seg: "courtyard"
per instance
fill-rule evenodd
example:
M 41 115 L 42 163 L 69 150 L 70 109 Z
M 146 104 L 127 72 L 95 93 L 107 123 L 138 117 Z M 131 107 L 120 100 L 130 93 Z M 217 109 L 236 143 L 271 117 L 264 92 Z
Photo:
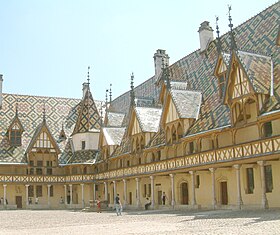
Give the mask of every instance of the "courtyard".
M 117 234 L 147 234 L 151 235 L 162 234 L 280 234 L 280 209 L 275 210 L 248 210 L 236 211 L 226 210 L 204 211 L 126 211 L 122 213 L 122 216 L 118 216 L 112 211 L 101 212 L 103 213 L 59 210 L 20 210 L 0 211 L 0 234 L 74 234 L 108 234 L 112 235 Z

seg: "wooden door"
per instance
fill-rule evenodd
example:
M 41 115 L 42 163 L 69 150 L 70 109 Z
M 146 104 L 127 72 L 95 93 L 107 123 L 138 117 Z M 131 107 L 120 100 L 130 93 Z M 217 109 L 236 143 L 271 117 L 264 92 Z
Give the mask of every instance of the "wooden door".
M 132 205 L 132 192 L 129 192 L 129 204 Z
M 221 204 L 223 205 L 227 205 L 228 203 L 228 199 L 227 186 L 227 182 L 221 182 Z
M 162 191 L 158 191 L 158 205 L 162 205 Z
M 15 199 L 17 207 L 18 209 L 22 208 L 22 196 L 16 196 L 16 201 Z
M 181 186 L 181 192 L 182 204 L 184 205 L 188 204 L 189 199 L 188 196 L 188 184 L 186 183 L 182 183 Z

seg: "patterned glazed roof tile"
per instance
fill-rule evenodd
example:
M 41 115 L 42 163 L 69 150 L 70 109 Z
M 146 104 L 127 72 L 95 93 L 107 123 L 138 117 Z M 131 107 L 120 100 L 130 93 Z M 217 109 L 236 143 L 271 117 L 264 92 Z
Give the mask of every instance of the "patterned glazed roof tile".
M 162 129 L 161 127 L 160 130 L 154 135 L 150 141 L 147 146 L 147 148 L 152 148 L 157 146 L 164 145 L 165 143 L 165 134 L 163 130 Z
M 107 121 L 106 126 L 111 127 L 120 127 L 124 124 L 123 123 L 125 117 L 125 114 L 123 113 L 111 112 L 107 112 Z
M 109 128 L 107 127 L 102 129 L 103 133 L 108 145 L 120 145 L 121 142 L 125 132 L 125 128 L 123 127 L 115 128 L 109 127 Z
M 95 102 L 90 91 L 88 90 L 87 90 L 83 99 L 81 103 L 81 106 L 79 111 L 79 115 L 74 129 L 73 134 L 78 133 L 82 133 L 92 131 L 99 131 L 101 126 L 101 122 L 102 122 L 99 112 L 95 104 Z
M 117 157 L 124 154 L 130 153 L 131 149 L 131 143 L 129 138 L 128 137 L 124 137 L 122 140 L 121 144 L 118 146 L 112 154 L 112 157 Z
M 68 164 L 76 164 L 91 163 L 91 164 L 95 163 L 97 155 L 98 155 L 98 151 L 92 150 L 78 150 L 80 151 L 76 151 L 73 155 L 72 158 L 69 159 L 67 163 Z
M 174 102 L 176 108 L 178 112 L 180 118 L 192 118 L 197 119 L 199 112 L 202 99 L 202 95 L 201 92 L 185 90 L 179 90 L 171 89 L 170 93 Z
M 162 109 L 157 108 L 143 107 L 135 107 L 135 111 L 141 128 L 143 132 L 157 132 L 159 127 L 159 124 L 162 112 Z
M 271 58 L 266 56 L 246 52 L 242 51 L 238 51 L 236 54 L 238 57 L 244 68 L 251 83 L 254 88 L 255 92 L 260 93 L 268 94 L 269 92 L 271 77 Z

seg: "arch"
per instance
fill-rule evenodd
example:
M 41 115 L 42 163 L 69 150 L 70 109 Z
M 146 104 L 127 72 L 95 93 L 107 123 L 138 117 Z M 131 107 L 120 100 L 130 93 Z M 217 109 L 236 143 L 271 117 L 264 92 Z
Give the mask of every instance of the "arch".
M 247 98 L 244 104 L 244 112 L 247 123 L 248 122 L 256 121 L 258 114 L 257 104 L 255 99 L 252 97 L 248 97 L 250 98 Z
M 183 132 L 183 128 L 181 123 L 179 121 L 177 129 L 178 137 L 178 138 L 182 138 L 184 133 Z

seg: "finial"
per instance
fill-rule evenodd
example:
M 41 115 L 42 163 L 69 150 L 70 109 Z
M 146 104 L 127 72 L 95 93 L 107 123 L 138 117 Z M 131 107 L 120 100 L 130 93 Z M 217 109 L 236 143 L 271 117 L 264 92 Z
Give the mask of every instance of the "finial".
M 134 75 L 132 71 L 131 78 L 131 89 L 130 93 L 131 99 L 131 105 L 133 105 L 134 107 L 135 103 L 135 99 L 134 86 Z
M 232 9 L 230 5 L 228 5 L 228 9 L 229 21 L 229 25 L 228 25 L 230 28 L 230 32 L 231 46 L 231 50 L 237 49 L 237 48 L 234 37 L 233 29 L 232 18 L 230 13 Z
M 101 127 L 103 123 L 103 118 L 102 120 L 103 114 L 103 110 L 102 109 L 103 103 L 101 100 L 100 109 L 100 113 Z M 107 94 L 107 93 L 106 92 L 106 94 Z M 106 105 L 106 107 L 107 107 L 107 106 Z
M 88 66 L 88 71 L 87 76 L 88 86 L 90 83 L 90 75 L 89 74 L 90 66 Z
M 222 49 L 222 47 L 219 34 L 220 33 L 218 24 L 219 18 L 218 16 L 214 16 L 216 17 L 216 26 L 217 40 L 217 50 L 219 54 L 221 53 Z
M 18 116 L 18 101 L 16 99 L 16 116 Z
M 112 99 L 112 91 L 111 87 L 112 89 L 112 84 L 110 84 L 109 97 L 111 98 L 109 100 L 111 105 Z
M 105 100 L 107 106 L 108 100 L 108 89 L 106 89 Z

